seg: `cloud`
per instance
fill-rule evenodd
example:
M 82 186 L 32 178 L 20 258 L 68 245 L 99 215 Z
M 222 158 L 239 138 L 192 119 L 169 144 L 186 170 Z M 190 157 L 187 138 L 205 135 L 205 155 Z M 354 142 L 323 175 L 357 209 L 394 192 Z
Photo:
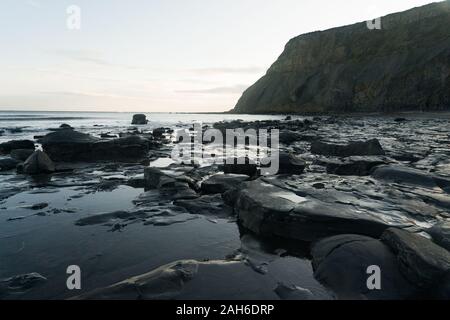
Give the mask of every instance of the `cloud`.
M 252 74 L 264 72 L 265 69 L 261 67 L 249 66 L 251 67 L 224 67 L 206 68 L 202 68 L 192 69 L 189 71 L 202 75 L 225 74 Z
M 51 54 L 55 54 L 75 61 L 93 64 L 100 66 L 113 67 L 121 67 L 131 69 L 139 69 L 135 66 L 124 65 L 113 63 L 104 58 L 102 53 L 97 51 L 83 50 L 75 50 L 61 49 L 57 50 L 50 51 Z
M 119 99 L 138 99 L 137 97 L 131 96 L 127 96 L 114 94 L 104 93 L 92 92 L 70 91 L 47 91 L 45 92 L 39 92 L 40 94 L 45 95 L 67 96 L 85 97 L 94 98 L 100 98 Z
M 202 89 L 182 90 L 178 90 L 175 92 L 179 93 L 200 94 L 239 94 L 246 90 L 248 87 L 248 85 L 237 84 L 239 85 L 230 86 L 226 86 L 210 88 Z

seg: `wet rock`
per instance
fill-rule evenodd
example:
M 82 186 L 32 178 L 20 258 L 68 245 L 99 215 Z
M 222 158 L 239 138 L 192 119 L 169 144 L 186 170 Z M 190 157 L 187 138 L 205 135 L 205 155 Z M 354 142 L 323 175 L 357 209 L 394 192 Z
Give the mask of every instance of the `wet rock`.
M 21 207 L 23 208 L 33 210 L 41 210 L 49 206 L 49 204 L 47 203 L 38 203 L 36 204 L 35 204 L 28 206 Z
M 133 114 L 132 125 L 145 125 L 149 122 L 148 121 L 145 114 L 135 114 L 134 116 Z
M 291 121 L 292 120 L 292 116 L 287 116 L 285 119 L 285 121 Z
M 439 245 L 440 246 L 450 251 L 450 222 L 440 222 L 435 225 L 426 232 L 431 235 L 433 239 L 433 241 Z
M 106 160 L 129 161 L 138 161 L 143 159 L 147 157 L 149 150 L 149 142 L 145 139 L 138 136 L 131 136 L 127 137 L 98 142 L 92 145 L 92 158 L 96 160 Z
M 85 159 L 91 155 L 92 151 L 92 146 L 94 143 L 99 141 L 99 139 L 87 134 L 72 130 L 60 130 L 60 131 L 51 133 L 45 136 L 42 140 L 43 149 L 50 155 L 50 157 L 56 161 L 67 161 L 67 162 Z
M 157 138 L 161 138 L 166 132 L 166 128 L 155 128 L 153 131 L 153 136 Z
M 100 136 L 101 138 L 105 138 L 110 139 L 117 138 L 117 135 L 112 134 L 108 133 L 104 133 L 100 134 Z
M 314 300 L 316 299 L 314 295 L 310 290 L 293 285 L 289 286 L 286 285 L 282 283 L 280 283 L 275 290 L 275 293 L 279 296 L 281 300 Z
M 249 158 L 240 159 L 236 158 L 232 159 L 227 159 L 224 165 L 223 166 L 223 170 L 225 174 L 239 174 L 246 175 L 252 177 L 256 175 L 257 175 L 258 169 L 256 164 L 252 162 Z
M 0 153 L 7 154 L 11 153 L 12 150 L 21 149 L 33 149 L 34 151 L 35 147 L 34 142 L 33 142 L 29 140 L 14 140 L 3 143 L 0 144 Z
M 381 240 L 388 245 L 397 257 L 401 272 L 410 282 L 421 288 L 429 288 L 440 283 L 443 279 L 450 271 L 450 253 L 430 240 L 419 235 L 398 229 L 390 228 L 383 233 Z
M 89 162 L 106 160 L 123 161 L 135 161 L 143 159 L 147 156 L 149 149 L 149 141 L 138 136 L 129 136 L 122 138 L 107 140 L 102 140 L 87 134 L 81 133 L 74 130 L 62 130 L 46 135 L 42 140 L 43 148 L 54 161 L 64 161 L 68 162 L 79 161 L 85 161 Z
M 176 262 L 163 266 L 148 273 L 134 277 L 105 288 L 98 289 L 86 294 L 73 298 L 77 300 L 108 300 L 123 299 L 130 300 L 147 299 L 151 300 L 172 299 L 177 297 L 186 284 L 195 277 L 198 271 L 199 262 L 190 260 Z
M 2 158 L 4 159 L 0 159 L 0 171 L 7 171 L 15 169 L 20 162 L 18 160 L 10 158 Z
M 144 225 L 164 226 L 168 226 L 176 224 L 183 223 L 193 220 L 198 219 L 198 216 L 185 213 L 187 214 L 181 214 L 174 216 L 157 216 L 146 219 Z
M 239 194 L 234 207 L 243 226 L 259 235 L 274 236 L 305 241 L 312 241 L 329 236 L 346 233 L 353 233 L 379 237 L 388 226 L 381 220 L 366 213 L 338 203 L 329 204 L 313 198 L 299 196 L 294 193 L 259 180 L 249 182 L 245 182 Z
M 314 244 L 312 248 L 313 265 L 316 279 L 335 292 L 340 299 L 360 299 L 383 300 L 388 299 L 392 300 L 413 298 L 418 290 L 409 283 L 400 272 L 397 260 L 395 255 L 390 248 L 378 240 L 365 236 L 348 234 L 326 238 Z M 381 286 L 382 290 L 369 290 L 367 286 L 367 281 L 369 277 L 367 271 L 369 267 L 374 265 L 380 267 L 381 271 Z
M 280 143 L 287 145 L 289 145 L 293 143 L 294 142 L 299 141 L 302 139 L 302 135 L 299 133 L 293 131 L 287 130 L 282 130 L 279 135 L 279 139 Z
M 225 174 L 218 174 L 212 176 L 203 182 L 201 186 L 201 191 L 205 194 L 212 194 L 223 193 L 233 188 L 237 187 L 240 183 L 245 181 L 249 179 L 248 175 Z
M 41 275 L 37 273 L 32 273 L 28 274 L 18 275 L 10 278 L 0 279 L 0 298 L 5 298 L 12 297 L 18 295 L 23 294 L 32 289 L 47 281 L 47 279 Z
M 370 175 L 373 168 L 380 165 L 385 164 L 385 161 L 381 158 L 373 156 L 361 157 L 363 156 L 355 156 L 353 157 L 349 157 L 342 161 L 329 162 L 326 167 L 327 173 L 345 176 L 365 176 Z
M 428 188 L 433 188 L 440 187 L 444 190 L 450 186 L 450 180 L 436 175 L 412 168 L 398 165 L 392 165 L 388 166 L 382 166 L 375 169 L 372 174 L 373 177 L 380 180 L 389 181 L 401 184 L 406 184 Z
M 144 175 L 145 187 L 148 189 L 156 189 L 161 187 L 165 184 L 172 183 L 176 181 L 175 177 L 170 175 L 170 173 L 154 167 L 148 167 L 144 169 Z
M 47 154 L 39 150 L 37 150 L 24 162 L 23 167 L 23 173 L 32 175 L 39 174 L 43 174 L 55 172 L 55 166 L 52 160 L 48 156 Z
M 65 123 L 61 124 L 59 128 L 62 129 L 74 129 L 68 124 Z
M 233 300 L 237 299 L 248 300 L 276 300 L 281 298 L 274 290 L 280 282 L 287 283 L 297 283 L 305 292 L 309 291 L 316 297 L 325 299 L 330 297 L 316 281 L 302 281 L 300 277 L 293 279 L 286 274 L 294 272 L 303 265 L 287 261 L 272 264 L 270 269 L 278 271 L 276 275 L 263 275 L 246 266 L 242 261 L 234 259 L 220 260 L 202 261 L 188 260 L 178 261 L 158 268 L 145 274 L 134 277 L 108 287 L 95 290 L 74 298 L 78 299 L 107 300 L 121 299 L 133 300 L 138 299 L 161 300 Z M 292 272 L 286 272 L 286 268 L 290 268 Z M 290 295 L 286 294 L 286 298 Z
M 345 157 L 356 156 L 365 156 L 380 155 L 384 155 L 385 153 L 380 143 L 377 139 L 371 139 L 373 140 L 350 142 L 349 144 L 345 145 L 327 143 L 319 141 L 313 141 L 311 145 L 311 153 L 320 155 L 331 156 Z
M 199 197 L 195 199 L 187 200 L 178 200 L 174 202 L 175 205 L 182 207 L 189 211 L 191 214 L 195 214 L 209 216 L 228 217 L 233 214 L 233 209 L 225 204 L 220 194 L 214 195 L 206 195 Z
M 18 160 L 19 161 L 24 161 L 30 157 L 34 152 L 36 150 L 32 149 L 14 149 L 16 150 L 12 150 L 10 156 L 14 159 Z
M 297 158 L 293 155 L 289 153 L 284 152 L 280 152 L 279 157 L 279 167 L 278 174 L 290 174 L 299 175 L 303 173 L 305 169 L 306 165 L 306 163 L 302 160 Z

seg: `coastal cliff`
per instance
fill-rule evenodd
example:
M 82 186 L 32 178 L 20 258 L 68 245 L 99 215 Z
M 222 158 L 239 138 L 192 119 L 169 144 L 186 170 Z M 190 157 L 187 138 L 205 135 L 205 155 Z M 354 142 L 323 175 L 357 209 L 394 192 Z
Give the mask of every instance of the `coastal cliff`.
M 289 41 L 281 55 L 262 78 L 244 92 L 232 112 L 237 113 L 299 113 L 306 112 L 327 113 L 419 111 L 429 111 L 450 110 L 450 1 L 444 1 L 381 17 L 381 29 L 370 30 L 365 22 L 347 26 L 301 35 Z

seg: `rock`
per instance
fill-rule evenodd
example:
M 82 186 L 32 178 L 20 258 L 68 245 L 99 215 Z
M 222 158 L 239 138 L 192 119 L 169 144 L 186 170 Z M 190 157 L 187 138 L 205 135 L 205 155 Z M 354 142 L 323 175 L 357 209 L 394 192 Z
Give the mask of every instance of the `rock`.
M 70 125 L 63 123 L 65 124 L 61 124 L 59 128 L 62 129 L 73 129 Z
M 450 45 L 447 40 L 450 23 L 450 2 L 444 1 L 382 17 L 382 30 L 369 30 L 366 21 L 347 26 L 304 34 L 289 41 L 281 55 L 262 78 L 245 91 L 232 112 L 242 114 L 275 113 L 311 113 L 386 112 L 413 110 L 421 111 L 448 110 L 450 106 L 450 96 L 447 91 L 450 86 L 450 78 L 439 70 L 448 70 L 449 66 L 448 56 L 450 52 Z
M 153 136 L 157 138 L 161 138 L 166 132 L 166 128 L 157 128 L 153 130 Z
M 377 168 L 373 171 L 372 176 L 377 179 L 387 181 L 393 182 L 401 184 L 405 184 L 424 187 L 427 188 L 434 188 L 439 187 L 445 190 L 450 186 L 450 180 L 436 175 L 419 170 L 408 167 L 397 165 L 390 165 L 388 166 L 381 166 Z
M 440 222 L 435 225 L 426 232 L 431 235 L 435 243 L 449 251 L 450 251 L 450 222 Z
M 287 116 L 285 119 L 285 121 L 291 121 L 292 120 L 292 116 Z
M 85 161 L 87 162 L 107 160 L 120 161 L 139 161 L 143 159 L 147 156 L 149 149 L 149 141 L 138 136 L 129 136 L 121 138 L 109 140 L 102 140 L 87 134 L 81 133 L 74 130 L 63 129 L 46 135 L 42 140 L 43 150 L 55 161 L 61 161 L 68 162 Z
M 176 178 L 169 173 L 160 169 L 153 167 L 148 167 L 144 169 L 144 175 L 145 187 L 148 189 L 156 189 L 162 187 L 164 184 L 176 182 Z
M 106 138 L 108 139 L 113 138 L 117 138 L 117 135 L 115 135 L 108 133 L 104 133 L 100 134 L 101 139 L 102 138 Z
M 396 257 L 392 251 L 388 247 L 380 241 L 366 236 L 346 234 L 323 239 L 313 245 L 311 252 L 313 259 L 314 274 L 317 280 L 335 292 L 340 299 L 359 300 L 387 300 L 413 299 L 418 290 L 407 281 L 400 272 Z M 369 290 L 367 286 L 367 281 L 370 275 L 367 271 L 369 267 L 374 265 L 380 267 L 381 271 L 381 286 L 382 290 Z
M 23 167 L 23 173 L 32 175 L 37 174 L 51 173 L 55 171 L 55 166 L 52 160 L 49 158 L 47 154 L 39 150 L 37 150 L 24 162 Z
M 225 204 L 220 194 L 214 195 L 206 195 L 196 198 L 197 199 L 178 200 L 174 202 L 175 205 L 182 207 L 189 211 L 191 214 L 195 214 L 209 216 L 216 216 L 225 218 L 231 216 L 233 212 L 232 208 Z
M 0 298 L 4 298 L 22 294 L 34 288 L 47 281 L 47 279 L 41 275 L 37 273 L 32 273 L 28 274 L 19 275 L 4 279 L 0 279 Z
M 243 226 L 259 235 L 280 237 L 295 240 L 312 241 L 329 236 L 347 233 L 363 234 L 375 237 L 379 237 L 388 226 L 382 221 L 370 215 L 340 204 L 328 204 L 316 199 L 298 196 L 294 193 L 267 183 L 259 179 L 251 182 L 245 182 L 238 195 L 234 208 Z
M 28 157 L 32 155 L 34 151 L 34 149 L 14 149 L 16 150 L 12 150 L 10 156 L 14 159 L 21 161 L 25 161 Z
M 201 187 L 201 191 L 205 194 L 212 194 L 223 193 L 238 186 L 240 183 L 245 181 L 249 179 L 248 175 L 225 174 L 217 174 L 210 177 L 202 183 Z
M 378 157 L 372 156 L 364 157 L 358 156 L 346 158 L 344 161 L 333 162 L 329 162 L 326 167 L 327 169 L 327 173 L 345 176 L 365 176 L 370 175 L 373 168 L 380 165 L 385 164 L 384 160 Z
M 450 253 L 430 240 L 419 235 L 398 229 L 390 228 L 384 232 L 381 238 L 383 242 L 387 244 L 395 254 L 398 260 L 401 273 L 412 283 L 421 288 L 430 288 L 441 283 L 444 277 L 450 273 Z
M 3 143 L 0 144 L 0 153 L 7 154 L 11 153 L 12 150 L 21 149 L 33 149 L 33 151 L 35 147 L 34 142 L 33 142 L 29 140 L 14 140 Z
M 395 118 L 394 121 L 398 123 L 405 122 L 408 120 L 406 118 L 398 117 L 400 118 Z
M 299 133 L 289 130 L 284 130 L 280 132 L 279 137 L 279 142 L 283 144 L 288 145 L 292 144 L 294 142 L 302 140 L 302 135 Z
M 278 174 L 290 174 L 299 175 L 303 173 L 305 169 L 306 165 L 306 163 L 302 160 L 297 158 L 293 155 L 289 153 L 284 152 L 280 152 L 279 155 L 279 167 Z
M 93 291 L 74 298 L 76 300 L 87 300 L 91 299 L 98 300 L 109 300 L 122 299 L 130 300 L 147 299 L 155 300 L 168 299 L 174 299 L 180 292 L 184 288 L 185 284 L 194 278 L 198 271 L 199 263 L 190 259 L 185 261 L 179 261 L 161 267 L 142 275 L 134 277 L 105 288 L 97 289 Z
M 130 162 L 139 161 L 146 158 L 148 156 L 149 148 L 149 141 L 145 139 L 138 136 L 129 136 L 121 138 L 98 142 L 94 144 L 93 143 L 91 157 L 95 160 L 110 160 Z
M 18 160 L 10 158 L 2 158 L 4 159 L 0 159 L 0 171 L 7 171 L 15 169 L 20 162 Z
M 351 142 L 346 145 L 342 145 L 327 143 L 319 141 L 313 141 L 311 145 L 311 153 L 320 155 L 331 156 L 343 157 L 358 156 L 362 156 L 385 155 L 384 151 L 381 145 L 377 139 L 373 139 L 368 141 L 361 141 Z
M 313 294 L 310 290 L 293 285 L 289 286 L 286 285 L 282 283 L 280 283 L 275 290 L 275 293 L 279 296 L 281 300 L 315 300 L 315 298 Z
M 239 174 L 246 175 L 252 177 L 256 175 L 257 175 L 258 171 L 257 165 L 251 161 L 247 158 L 244 159 L 246 160 L 242 164 L 238 162 L 239 158 L 234 158 L 236 159 L 227 159 L 224 165 L 223 166 L 223 170 L 225 174 Z
M 133 114 L 132 125 L 144 125 L 148 123 L 148 121 L 145 114 L 135 114 L 134 116 Z

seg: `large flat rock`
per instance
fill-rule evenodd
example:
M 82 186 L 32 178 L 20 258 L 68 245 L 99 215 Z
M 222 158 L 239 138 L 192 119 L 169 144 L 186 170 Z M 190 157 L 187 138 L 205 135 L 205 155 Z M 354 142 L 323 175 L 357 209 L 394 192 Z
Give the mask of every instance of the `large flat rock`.
M 363 234 L 377 237 L 381 235 L 388 225 L 380 219 L 356 210 L 352 210 L 351 206 L 346 206 L 339 204 L 331 205 L 311 197 L 301 197 L 290 191 L 275 186 L 260 180 L 244 183 L 235 203 L 235 210 L 243 226 L 258 234 L 268 236 L 276 236 L 291 239 L 307 241 L 313 241 L 325 237 L 345 233 Z

